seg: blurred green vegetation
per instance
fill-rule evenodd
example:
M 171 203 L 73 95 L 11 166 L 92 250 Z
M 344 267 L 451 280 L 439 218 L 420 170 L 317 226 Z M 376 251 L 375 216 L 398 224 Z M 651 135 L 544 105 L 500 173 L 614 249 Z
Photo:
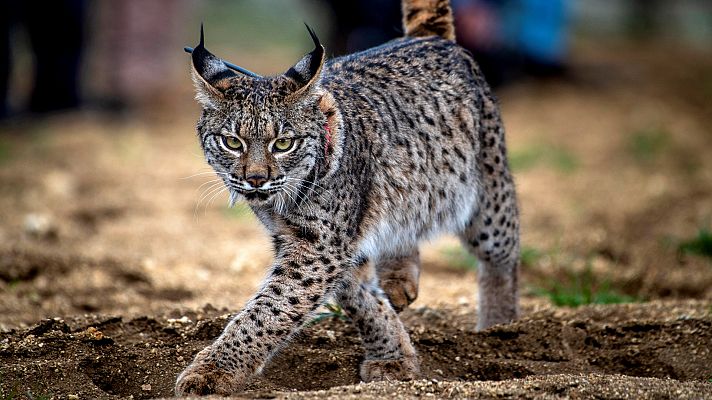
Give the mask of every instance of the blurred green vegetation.
M 512 150 L 509 156 L 509 163 L 513 171 L 525 171 L 540 165 L 544 165 L 563 173 L 571 173 L 577 170 L 580 164 L 578 159 L 575 154 L 564 148 L 544 143 L 530 145 L 526 147 Z
M 589 304 L 612 304 L 634 302 L 640 300 L 633 296 L 623 294 L 613 286 L 610 279 L 601 277 L 594 273 L 590 260 L 586 261 L 585 269 L 577 270 L 567 267 L 560 267 L 554 272 L 545 272 L 546 279 L 540 279 L 541 283 L 532 290 L 533 294 L 549 298 L 554 305 L 574 307 Z M 455 268 L 469 271 L 477 270 L 478 262 L 476 257 L 471 254 L 462 246 L 450 246 L 439 249 L 447 264 Z M 522 246 L 520 258 L 522 267 L 535 268 L 543 257 L 551 257 L 557 264 L 562 256 L 558 250 L 543 250 L 528 246 Z M 552 279 L 557 279 L 553 283 Z
M 526 246 L 522 246 L 520 253 L 521 266 L 532 267 L 544 256 L 544 252 L 540 250 L 533 247 Z
M 602 279 L 596 276 L 592 269 L 589 262 L 582 271 L 574 271 L 570 269 L 562 269 L 562 279 L 544 287 L 534 289 L 535 294 L 548 297 L 552 303 L 558 306 L 576 307 L 589 304 L 613 304 L 626 303 L 638 301 L 635 297 L 623 294 L 612 287 L 610 280 L 606 278 Z
M 671 145 L 671 135 L 667 129 L 660 127 L 654 127 L 656 128 L 641 129 L 632 133 L 628 147 L 629 151 L 637 161 L 645 163 L 653 161 L 666 149 Z
M 225 208 L 223 212 L 226 217 L 237 220 L 242 222 L 245 221 L 254 221 L 255 217 L 252 211 L 246 203 L 241 202 L 236 204 L 232 207 Z
M 12 152 L 11 151 L 11 146 L 9 142 L 2 138 L 0 138 L 0 164 L 4 163 L 10 160 Z
M 344 312 L 341 306 L 337 304 L 333 303 L 328 303 L 323 306 L 328 310 L 326 311 L 317 313 L 315 317 L 305 325 L 307 326 L 311 326 L 328 319 L 338 319 L 343 321 L 347 321 L 349 319 Z
M 683 254 L 690 254 L 703 256 L 712 258 L 712 231 L 708 228 L 700 228 L 696 236 L 681 242 L 678 247 L 678 251 Z
M 477 258 L 461 246 L 448 246 L 450 247 L 445 247 L 440 250 L 448 265 L 458 269 L 469 270 L 477 270 L 478 261 Z

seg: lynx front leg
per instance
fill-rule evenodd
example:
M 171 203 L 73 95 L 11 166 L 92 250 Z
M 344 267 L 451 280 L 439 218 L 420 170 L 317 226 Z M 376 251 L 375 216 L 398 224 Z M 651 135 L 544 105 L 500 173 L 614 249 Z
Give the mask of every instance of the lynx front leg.
M 361 366 L 360 374 L 363 381 L 408 380 L 416 378 L 419 373 L 419 365 L 416 352 L 403 325 L 384 294 L 374 281 L 360 282 L 357 278 L 353 277 L 343 282 L 343 286 L 336 295 L 339 302 L 353 321 L 360 333 L 365 351 L 365 358 Z M 361 268 L 368 268 L 367 264 Z
M 277 259 L 271 273 L 258 292 L 238 315 L 230 322 L 217 340 L 198 354 L 191 365 L 177 377 L 176 394 L 214 394 L 228 395 L 241 389 L 249 378 L 262 367 L 265 363 L 300 327 L 307 318 L 323 301 L 326 295 L 331 292 L 343 273 L 343 267 L 333 258 L 337 255 L 316 251 L 313 245 L 305 245 L 303 240 L 296 239 L 291 243 L 280 237 L 280 248 L 277 252 Z
M 418 292 L 420 269 L 420 263 L 419 252 L 416 247 L 411 254 L 397 257 L 392 257 L 381 260 L 376 267 L 379 279 L 379 284 L 388 297 L 393 308 L 398 312 L 400 312 L 410 305 L 418 297 Z

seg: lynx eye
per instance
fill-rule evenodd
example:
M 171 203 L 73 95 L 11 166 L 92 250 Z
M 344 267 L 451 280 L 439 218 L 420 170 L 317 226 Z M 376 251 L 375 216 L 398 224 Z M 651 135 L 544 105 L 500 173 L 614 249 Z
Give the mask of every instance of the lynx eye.
M 241 141 L 237 138 L 233 136 L 222 136 L 222 141 L 225 147 L 226 147 L 231 150 L 237 151 L 241 151 L 243 147 L 243 145 Z
M 295 140 L 287 138 L 283 138 L 281 139 L 277 139 L 274 143 L 272 147 L 272 151 L 275 152 L 285 152 L 289 150 L 293 147 L 294 141 Z

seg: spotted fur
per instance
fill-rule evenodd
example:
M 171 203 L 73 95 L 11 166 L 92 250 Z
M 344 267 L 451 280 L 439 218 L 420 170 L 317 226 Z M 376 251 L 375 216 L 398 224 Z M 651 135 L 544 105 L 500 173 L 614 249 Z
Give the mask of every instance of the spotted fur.
M 240 389 L 299 329 L 328 297 L 338 300 L 362 336 L 365 357 L 360 372 L 363 380 L 410 379 L 418 376 L 418 357 L 395 310 L 406 306 L 416 298 L 419 270 L 418 243 L 442 233 L 455 233 L 479 259 L 479 329 L 517 318 L 517 274 L 519 254 L 518 216 L 514 187 L 507 163 L 504 133 L 497 105 L 471 56 L 452 41 L 452 31 L 413 26 L 424 5 L 435 4 L 434 14 L 450 5 L 445 1 L 412 1 L 405 1 L 404 10 L 421 10 L 405 16 L 406 32 L 413 34 L 366 51 L 327 61 L 315 35 L 315 49 L 282 75 L 258 79 L 230 71 L 200 43 L 193 53 L 193 76 L 203 110 L 196 129 L 207 160 L 229 189 L 234 200 L 245 199 L 271 235 L 276 257 L 265 282 L 212 345 L 201 351 L 177 380 L 176 394 L 229 394 Z M 281 138 L 294 140 L 289 152 L 275 152 L 273 145 Z M 241 151 L 228 148 L 227 137 Z

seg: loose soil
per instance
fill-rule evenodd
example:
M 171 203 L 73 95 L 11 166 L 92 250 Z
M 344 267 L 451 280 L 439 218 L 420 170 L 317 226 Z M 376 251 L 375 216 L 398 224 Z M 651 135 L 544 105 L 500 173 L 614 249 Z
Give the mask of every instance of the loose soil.
M 632 305 L 592 306 L 575 309 L 525 309 L 525 318 L 512 324 L 476 333 L 472 307 L 434 308 L 423 307 L 405 311 L 402 317 L 420 354 L 423 379 L 407 383 L 387 383 L 359 384 L 358 370 L 361 354 L 358 336 L 348 322 L 335 319 L 320 322 L 305 329 L 296 340 L 266 367 L 263 375 L 251 383 L 242 396 L 248 398 L 326 398 L 347 395 L 380 397 L 391 393 L 405 397 L 433 394 L 439 397 L 543 396 L 595 396 L 599 398 L 652 397 L 695 398 L 712 397 L 712 383 L 708 382 L 712 357 L 712 319 L 709 302 L 679 301 Z M 211 342 L 221 331 L 229 316 L 226 311 L 207 307 L 198 311 L 176 310 L 166 315 L 128 319 L 117 316 L 87 316 L 69 319 L 46 319 L 30 328 L 5 333 L 0 344 L 0 373 L 5 394 L 14 390 L 63 398 L 72 395 L 87 398 L 107 399 L 131 396 L 136 399 L 171 396 L 175 377 L 195 353 Z
M 420 297 L 402 316 L 421 357 L 423 380 L 360 384 L 357 373 L 361 356 L 358 337 L 348 322 L 329 318 L 306 328 L 240 396 L 248 398 L 365 398 L 433 396 L 437 398 L 712 398 L 712 261 L 704 255 L 681 253 L 678 246 L 712 221 L 712 111 L 709 100 L 711 56 L 656 46 L 594 46 L 575 54 L 571 76 L 559 81 L 522 83 L 500 92 L 522 212 L 523 242 L 528 255 L 521 271 L 522 319 L 512 324 L 475 332 L 475 270 L 462 261 L 455 239 L 447 238 L 424 246 Z M 220 333 L 230 313 L 237 312 L 259 284 L 272 257 L 265 232 L 245 207 L 227 210 L 225 195 L 213 187 L 192 130 L 197 113 L 187 79 L 163 111 L 118 120 L 91 114 L 60 116 L 41 121 L 12 123 L 0 126 L 0 399 L 33 398 L 150 398 L 171 396 L 175 378 L 197 352 Z M 574 284 L 635 300 L 630 304 L 557 308 L 546 296 L 547 289 Z

